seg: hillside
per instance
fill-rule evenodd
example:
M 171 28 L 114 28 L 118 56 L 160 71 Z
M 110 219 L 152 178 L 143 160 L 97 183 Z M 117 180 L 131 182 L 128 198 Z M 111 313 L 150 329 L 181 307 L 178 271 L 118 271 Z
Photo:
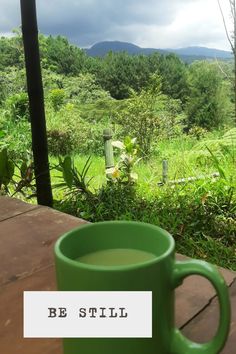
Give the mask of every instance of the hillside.
M 162 53 L 160 54 L 174 53 L 181 57 L 184 61 L 189 62 L 196 60 L 210 59 L 217 58 L 223 60 L 228 60 L 233 58 L 231 52 L 217 49 L 196 46 L 176 49 L 170 49 L 172 48 L 164 49 L 146 48 L 142 48 L 138 46 L 131 43 L 126 42 L 114 41 L 104 41 L 95 44 L 90 48 L 86 49 L 87 54 L 90 56 L 105 56 L 109 51 L 116 52 L 120 52 L 124 51 L 132 55 L 138 54 L 142 54 L 147 55 L 157 52 Z

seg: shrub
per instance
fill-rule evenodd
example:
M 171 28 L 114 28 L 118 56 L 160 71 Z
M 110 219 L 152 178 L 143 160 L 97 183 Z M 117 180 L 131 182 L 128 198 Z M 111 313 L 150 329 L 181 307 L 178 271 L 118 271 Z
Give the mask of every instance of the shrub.
M 160 79 L 157 75 L 153 75 L 150 80 L 150 84 L 146 90 L 142 90 L 140 94 L 134 93 L 132 97 L 124 101 L 124 104 L 118 107 L 118 111 L 116 120 L 122 127 L 124 136 L 128 135 L 137 137 L 137 144 L 139 145 L 140 151 L 141 156 L 146 159 L 150 157 L 152 145 L 154 138 L 159 127 L 160 119 L 156 109 L 157 104 L 161 105 L 163 100 L 163 96 L 160 91 L 161 87 Z
M 55 88 L 57 89 L 52 89 L 49 93 L 49 99 L 51 103 L 53 108 L 55 112 L 59 111 L 63 104 L 65 99 L 65 93 L 63 89 Z
M 48 140 L 48 149 L 49 153 L 55 156 L 61 155 L 65 155 L 71 153 L 73 150 L 73 139 L 70 132 L 68 131 L 63 131 L 56 129 L 52 130 L 49 130 L 47 134 Z
M 197 139 L 197 140 L 201 140 L 200 139 L 205 137 L 206 136 L 208 131 L 205 129 L 199 126 L 193 126 L 188 132 L 189 135 Z
M 77 128 L 75 132 L 74 133 L 76 141 L 76 150 L 78 153 L 89 154 L 103 155 L 104 154 L 104 150 L 103 133 L 104 125 L 101 123 L 94 123 L 94 124 L 84 121 L 86 120 L 80 119 L 77 124 Z
M 188 129 L 194 126 L 198 126 L 208 130 L 211 130 L 219 127 L 228 122 L 231 112 L 231 107 L 229 97 L 229 88 L 222 79 L 222 75 L 216 63 L 205 61 L 197 61 L 192 63 L 189 69 L 188 74 L 189 97 L 187 99 L 185 107 L 187 115 L 187 125 Z
M 6 102 L 6 106 L 10 113 L 10 117 L 15 121 L 16 121 L 23 118 L 28 120 L 30 119 L 29 108 L 28 96 L 27 93 L 23 92 L 17 94 L 15 94 L 9 97 Z
M 58 131 L 58 136 L 65 133 L 61 133 L 66 131 L 67 137 L 69 134 L 68 147 L 67 153 L 71 152 L 75 152 L 87 154 L 95 154 L 99 155 L 104 154 L 103 132 L 104 126 L 103 122 L 92 121 L 88 122 L 83 118 L 81 117 L 81 113 L 78 107 L 72 104 L 68 104 L 64 106 L 59 112 L 53 112 L 51 108 L 47 106 L 47 125 L 49 131 Z M 65 145 L 67 144 L 65 135 Z M 53 147 L 49 149 L 53 152 Z M 57 153 L 58 151 L 61 149 L 57 149 Z M 49 141 L 50 147 L 51 145 Z M 63 149 L 64 151 L 67 149 Z
M 98 101 L 111 99 L 109 93 L 104 90 L 98 85 L 96 81 L 95 76 L 88 73 L 84 74 L 80 74 L 74 77 L 65 78 L 64 83 L 65 90 L 68 97 L 74 101 L 80 104 L 92 104 Z
M 9 156 L 13 159 L 20 159 L 24 157 L 27 151 L 31 151 L 31 133 L 30 124 L 27 120 L 23 118 L 16 123 L 11 119 L 7 119 L 7 116 L 0 125 L 3 133 L 0 137 L 0 145 L 8 148 Z

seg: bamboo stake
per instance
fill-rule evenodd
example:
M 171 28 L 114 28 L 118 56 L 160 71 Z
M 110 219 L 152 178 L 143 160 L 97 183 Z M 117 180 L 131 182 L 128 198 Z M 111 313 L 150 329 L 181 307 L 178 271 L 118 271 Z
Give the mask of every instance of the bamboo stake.
M 111 129 L 108 128 L 103 130 L 104 147 L 105 153 L 105 166 L 106 170 L 107 170 L 114 167 L 114 158 L 113 154 L 112 137 L 112 133 Z M 111 174 L 107 174 L 108 177 L 112 175 Z
M 193 182 L 199 180 L 203 180 L 207 178 L 215 178 L 220 177 L 220 174 L 217 172 L 215 172 L 209 175 L 205 175 L 207 176 L 202 175 L 194 177 L 180 178 L 182 179 L 172 180 L 168 181 L 168 184 L 173 184 L 171 185 L 178 184 L 182 184 L 190 182 Z M 163 180 L 162 182 L 158 182 L 158 186 L 160 186 L 164 185 L 164 184 Z
M 167 160 L 163 160 L 162 163 L 163 171 L 162 176 L 162 180 L 163 184 L 166 184 L 168 180 L 168 162 Z

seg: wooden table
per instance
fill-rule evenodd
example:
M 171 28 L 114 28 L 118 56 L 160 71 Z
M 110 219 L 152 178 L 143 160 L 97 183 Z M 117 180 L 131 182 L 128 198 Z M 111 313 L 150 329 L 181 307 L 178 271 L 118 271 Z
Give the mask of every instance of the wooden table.
M 53 257 L 53 246 L 58 237 L 65 232 L 86 222 L 85 221 L 46 207 L 28 204 L 16 199 L 4 197 L 0 197 L 0 353 L 5 354 L 62 354 L 61 339 L 23 339 L 23 290 L 56 290 Z M 183 285 L 176 290 L 176 325 L 182 329 L 183 333 L 193 340 L 201 342 L 207 341 L 214 335 L 218 322 L 218 305 L 214 289 L 208 281 L 198 276 L 191 276 L 184 281 Z M 224 269 L 220 269 L 229 287 L 231 298 L 232 314 L 231 332 L 222 354 L 236 354 L 236 274 Z M 187 258 L 181 255 L 176 255 L 178 259 Z

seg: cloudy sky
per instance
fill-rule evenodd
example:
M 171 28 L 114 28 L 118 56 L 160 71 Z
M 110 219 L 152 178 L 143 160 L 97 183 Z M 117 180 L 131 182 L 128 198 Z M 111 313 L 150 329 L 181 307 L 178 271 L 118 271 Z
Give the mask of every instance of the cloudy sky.
M 81 47 L 89 47 L 97 42 L 105 40 L 115 40 L 131 42 L 143 47 L 164 48 L 176 48 L 196 45 L 229 50 L 229 45 L 226 38 L 217 0 L 37 0 L 38 26 L 41 33 L 55 35 L 60 34 L 68 37 L 71 42 Z M 0 33 L 8 36 L 12 29 L 20 26 L 20 0 L 0 0 Z M 229 0 L 221 0 L 227 22 L 230 23 L 228 4 Z

